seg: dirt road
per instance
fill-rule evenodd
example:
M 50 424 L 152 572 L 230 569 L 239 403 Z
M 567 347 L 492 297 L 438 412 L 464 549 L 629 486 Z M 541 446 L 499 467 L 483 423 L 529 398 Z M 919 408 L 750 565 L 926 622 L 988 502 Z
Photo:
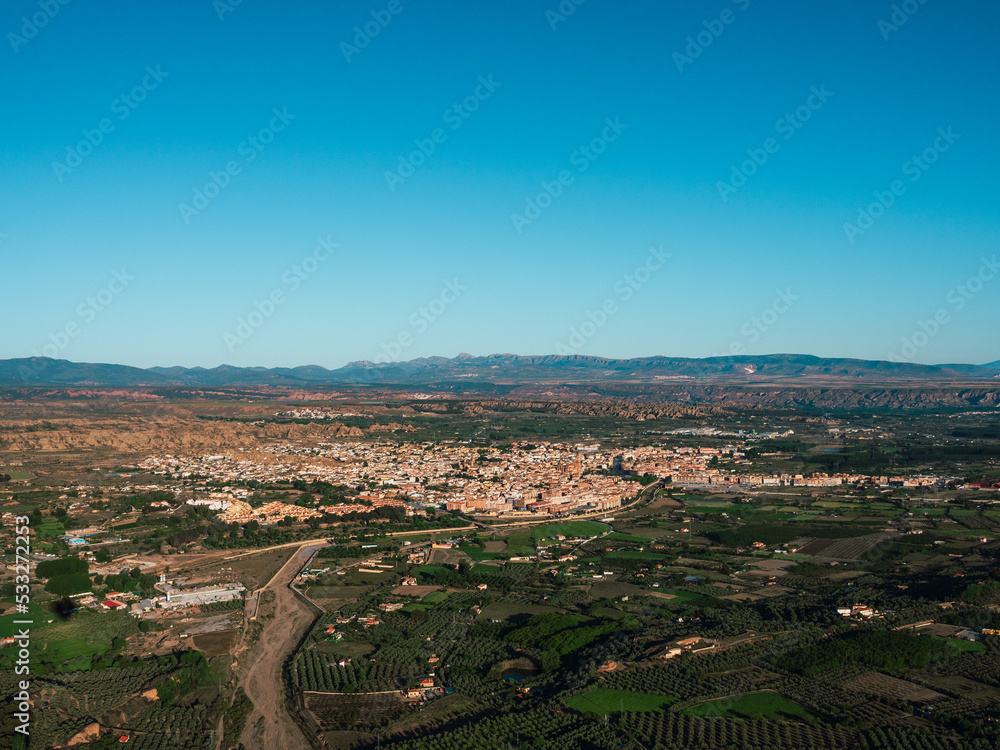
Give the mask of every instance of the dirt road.
M 249 654 L 241 660 L 241 684 L 255 707 L 247 719 L 241 740 L 247 750 L 300 750 L 310 747 L 298 724 L 286 710 L 282 672 L 283 662 L 314 618 L 314 613 L 294 595 L 288 586 L 312 552 L 308 547 L 296 552 L 266 588 L 276 596 L 272 604 L 261 605 L 261 615 L 273 612 L 275 617 L 264 619 L 264 629 L 260 638 Z

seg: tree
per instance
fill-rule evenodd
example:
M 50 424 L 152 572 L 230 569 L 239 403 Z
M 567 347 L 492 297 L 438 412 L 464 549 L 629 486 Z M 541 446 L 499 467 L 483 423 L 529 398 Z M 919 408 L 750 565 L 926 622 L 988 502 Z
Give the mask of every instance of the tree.
M 54 560 L 47 560 L 39 563 L 36 567 L 36 574 L 42 578 L 50 578 L 59 575 L 74 573 L 88 573 L 88 566 L 86 561 L 78 558 L 68 557 Z
M 544 672 L 549 673 L 553 673 L 558 671 L 561 665 L 561 659 L 558 652 L 553 650 L 547 650 L 542 653 L 541 666 Z
M 84 573 L 71 573 L 53 577 L 46 583 L 45 590 L 57 596 L 68 596 L 89 591 L 91 587 L 91 582 L 89 576 Z

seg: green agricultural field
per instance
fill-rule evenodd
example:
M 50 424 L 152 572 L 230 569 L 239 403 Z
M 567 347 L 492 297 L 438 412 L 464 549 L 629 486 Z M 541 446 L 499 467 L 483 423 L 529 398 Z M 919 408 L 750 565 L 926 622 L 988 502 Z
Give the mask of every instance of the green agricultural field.
M 53 519 L 47 519 L 33 529 L 42 537 L 56 537 L 65 533 L 64 525 Z
M 776 721 L 816 721 L 816 718 L 800 705 L 791 701 L 776 693 L 765 691 L 707 701 L 685 709 L 685 713 L 697 716 L 715 716 L 751 720 L 765 719 Z
M 529 527 L 513 531 L 507 538 L 507 552 L 514 556 L 534 555 L 536 549 L 532 529 Z
M 966 653 L 973 653 L 984 652 L 987 648 L 985 644 L 981 642 L 969 641 L 952 638 L 934 637 L 938 640 L 946 642 L 947 648 L 946 657 L 956 656 Z
M 579 537 L 596 537 L 612 530 L 608 524 L 591 521 L 568 521 L 541 525 L 533 527 L 532 532 L 533 539 L 536 541 L 558 535 L 564 536 L 568 539 L 573 539 Z
M 624 713 L 638 713 L 659 712 L 673 703 L 677 702 L 678 698 L 613 689 L 600 688 L 569 698 L 565 704 L 570 708 L 585 713 L 601 715 Z
M 102 653 L 106 650 L 104 646 L 77 638 L 70 638 L 56 641 L 49 641 L 44 644 L 45 658 L 55 663 L 59 663 L 72 660 L 82 656 L 90 657 L 96 654 Z
M 623 541 L 640 543 L 644 544 L 650 542 L 650 537 L 637 536 L 624 533 L 614 532 L 607 535 L 605 538 L 611 541 Z
M 138 631 L 138 626 L 134 618 L 124 611 L 102 612 L 83 611 L 66 621 L 56 620 L 52 623 L 36 630 L 33 642 L 39 645 L 50 644 L 44 653 L 46 658 L 55 644 L 62 644 L 72 653 L 73 648 L 84 648 L 77 642 L 85 644 L 90 654 L 104 653 L 110 648 L 112 640 L 116 637 L 126 637 Z
M 421 601 L 425 603 L 432 604 L 438 603 L 448 597 L 448 592 L 440 591 L 434 591 L 424 597 Z
M 0 638 L 12 637 L 18 629 L 14 624 L 14 620 L 19 619 L 30 619 L 35 623 L 35 627 L 50 620 L 56 616 L 36 604 L 30 603 L 27 614 L 21 614 L 13 613 L 0 616 Z M 13 604 L 13 598 L 4 600 L 4 604 Z
M 8 473 L 13 481 L 25 481 L 33 478 L 33 473 L 29 471 L 15 470 L 11 470 L 7 471 L 0 471 L 0 473 Z
M 32 648 L 35 654 L 34 658 L 48 663 L 61 672 L 66 672 L 89 669 L 93 657 L 107 653 L 110 649 L 114 638 L 127 636 L 139 630 L 134 618 L 123 612 L 110 612 L 98 613 L 85 610 L 68 620 L 63 621 L 39 607 L 32 605 L 27 616 L 35 622 L 32 632 Z M 13 620 L 24 616 L 8 615 L 0 618 L 0 638 L 12 633 Z M 5 658 L 10 658 L 11 649 L 5 650 Z
M 701 595 L 693 592 L 674 589 L 662 588 L 658 590 L 662 593 L 668 594 L 674 597 L 673 602 L 687 602 L 705 598 Z
M 612 540 L 619 533 L 627 537 L 632 537 L 643 542 L 656 542 L 662 540 L 662 538 L 673 534 L 673 528 L 684 525 L 677 521 L 672 521 L 661 519 L 658 526 L 654 527 L 642 527 L 622 526 L 622 531 L 613 533 L 607 537 Z
M 67 673 L 85 671 L 89 671 L 93 665 L 92 658 L 92 654 L 81 654 L 70 661 L 66 662 L 55 668 L 56 673 Z

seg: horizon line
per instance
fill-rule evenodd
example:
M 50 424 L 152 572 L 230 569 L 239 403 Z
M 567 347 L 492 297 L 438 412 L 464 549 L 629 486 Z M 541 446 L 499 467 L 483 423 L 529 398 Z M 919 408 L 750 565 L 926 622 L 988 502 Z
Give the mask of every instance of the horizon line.
M 901 366 L 908 365 L 943 368 L 954 366 L 966 366 L 987 368 L 999 364 L 1000 359 L 984 363 L 962 362 L 932 363 L 906 360 L 875 359 L 853 356 L 825 356 L 796 352 L 777 352 L 766 354 L 714 355 L 703 357 L 681 356 L 658 354 L 629 357 L 609 357 L 601 355 L 576 353 L 518 354 L 510 352 L 493 352 L 489 354 L 477 355 L 461 352 L 454 356 L 428 355 L 405 360 L 350 360 L 344 364 L 333 367 L 312 363 L 293 365 L 235 365 L 224 362 L 213 366 L 195 365 L 156 365 L 144 366 L 109 361 L 103 362 L 66 359 L 41 355 L 0 358 L 0 362 L 32 361 L 43 360 L 80 365 L 99 365 L 131 368 L 146 371 L 161 369 L 204 370 L 208 371 L 226 368 L 241 370 L 264 370 L 318 368 L 333 372 L 355 365 L 365 365 L 379 367 L 387 367 L 434 359 L 453 361 L 464 359 L 487 359 L 493 357 L 514 357 L 524 359 L 547 358 L 573 358 L 622 362 L 658 359 L 698 361 L 722 360 L 741 361 L 779 357 L 809 357 L 821 360 L 836 360 L 879 363 Z

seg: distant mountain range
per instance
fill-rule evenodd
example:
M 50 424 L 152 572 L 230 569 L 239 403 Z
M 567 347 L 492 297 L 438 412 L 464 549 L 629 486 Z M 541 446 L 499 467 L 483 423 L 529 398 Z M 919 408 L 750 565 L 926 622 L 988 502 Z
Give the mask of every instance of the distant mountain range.
M 420 386 L 444 383 L 483 383 L 692 382 L 733 383 L 796 382 L 815 385 L 828 381 L 859 384 L 899 382 L 981 381 L 1000 377 L 1000 360 L 984 365 L 955 364 L 933 365 L 783 354 L 695 359 L 657 356 L 631 359 L 612 359 L 579 355 L 527 356 L 500 354 L 479 357 L 461 353 L 455 358 L 431 357 L 401 362 L 379 363 L 360 361 L 332 370 L 317 366 L 278 368 L 220 366 L 215 368 L 156 367 L 145 369 L 113 364 L 76 363 L 65 360 L 34 358 L 0 360 L 0 387 L 20 387 L 36 385 L 87 387 L 211 387 L 272 386 L 309 388 L 369 384 Z

